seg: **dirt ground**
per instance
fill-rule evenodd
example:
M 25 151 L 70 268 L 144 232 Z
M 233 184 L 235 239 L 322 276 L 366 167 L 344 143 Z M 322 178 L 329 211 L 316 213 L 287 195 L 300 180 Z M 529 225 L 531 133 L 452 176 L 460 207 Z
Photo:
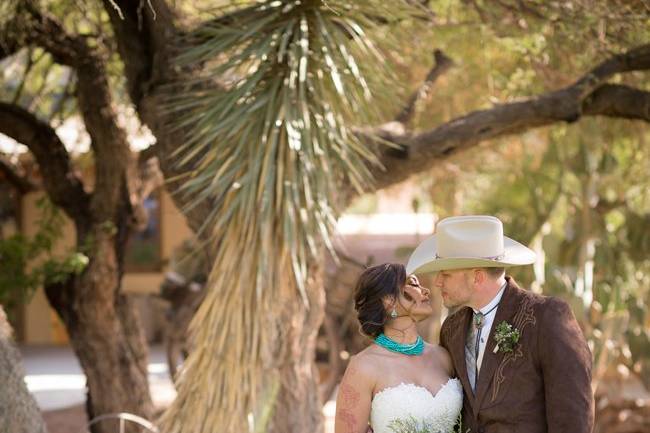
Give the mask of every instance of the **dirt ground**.
M 43 412 L 43 416 L 48 429 L 48 433 L 88 433 L 85 429 L 87 422 L 87 418 L 84 405 L 79 405 L 73 407 L 62 409 Z M 333 416 L 333 412 L 326 417 L 325 424 L 325 433 L 333 433 L 334 429 Z M 116 432 L 120 431 L 116 428 Z
M 49 433 L 87 433 L 86 426 L 88 421 L 87 418 L 84 405 L 80 405 L 62 409 L 43 412 L 43 417 Z M 117 421 L 115 421 L 115 432 L 119 432 Z M 157 413 L 158 416 L 163 409 L 159 408 Z M 114 422 L 112 421 L 104 421 L 107 422 Z
M 83 405 L 79 405 L 68 408 L 43 412 L 43 416 L 49 433 L 78 433 L 85 432 L 84 428 L 87 423 L 87 419 L 84 406 Z

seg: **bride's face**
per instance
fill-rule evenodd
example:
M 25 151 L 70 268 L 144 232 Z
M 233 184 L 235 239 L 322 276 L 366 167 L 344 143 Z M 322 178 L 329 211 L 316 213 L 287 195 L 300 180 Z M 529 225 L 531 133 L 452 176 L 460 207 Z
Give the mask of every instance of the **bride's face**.
M 433 312 L 430 296 L 430 290 L 420 285 L 419 281 L 415 275 L 411 275 L 407 279 L 405 286 L 402 289 L 399 298 L 399 304 L 404 313 L 409 315 L 415 319 L 422 320 L 430 316 Z

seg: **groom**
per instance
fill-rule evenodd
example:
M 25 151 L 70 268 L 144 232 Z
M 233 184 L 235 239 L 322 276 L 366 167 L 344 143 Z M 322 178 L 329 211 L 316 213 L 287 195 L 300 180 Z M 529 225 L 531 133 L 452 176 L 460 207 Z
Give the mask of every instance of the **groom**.
M 423 241 L 412 254 L 407 265 L 407 274 L 437 272 L 434 286 L 440 290 L 445 307 L 457 310 L 446 319 L 442 326 L 440 342 L 450 353 L 455 371 L 463 384 L 464 398 L 462 417 L 462 432 L 487 433 L 592 433 L 594 408 L 591 386 L 591 353 L 577 322 L 568 305 L 562 300 L 538 295 L 520 288 L 511 277 L 505 276 L 504 267 L 532 264 L 535 260 L 535 253 L 518 242 L 503 236 L 503 226 L 499 219 L 489 216 L 463 216 L 443 219 L 437 225 L 435 235 Z

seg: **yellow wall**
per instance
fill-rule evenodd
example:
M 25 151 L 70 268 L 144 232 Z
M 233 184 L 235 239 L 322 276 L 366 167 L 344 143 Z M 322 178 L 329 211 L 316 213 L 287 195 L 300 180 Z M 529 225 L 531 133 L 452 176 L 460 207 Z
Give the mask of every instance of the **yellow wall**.
M 25 308 L 24 339 L 25 343 L 42 344 L 57 344 L 66 343 L 68 339 L 63 326 L 54 310 L 50 308 L 43 289 L 39 287 L 30 302 Z M 43 196 L 43 192 L 33 192 L 23 196 L 21 204 L 21 230 L 26 236 L 31 237 L 37 232 L 40 213 L 37 203 Z M 62 228 L 63 234 L 54 247 L 53 254 L 61 254 L 70 249 L 74 244 L 74 227 L 66 217 L 66 221 Z
M 37 290 L 34 296 L 25 309 L 25 320 L 24 343 L 33 344 L 67 344 L 68 338 L 64 327 L 54 310 L 50 308 L 42 288 Z M 175 206 L 169 194 L 163 191 L 160 198 L 161 256 L 164 264 L 167 263 L 172 252 L 181 242 L 191 236 L 192 232 L 188 227 L 183 216 Z M 123 288 L 126 292 L 135 293 L 157 293 L 164 276 L 164 266 L 162 272 L 134 272 L 126 273 L 123 280 Z M 39 192 L 25 195 L 22 201 L 22 232 L 28 236 L 32 236 L 37 230 L 39 213 L 36 203 L 43 193 Z M 66 223 L 63 227 L 63 236 L 56 246 L 54 253 L 63 253 L 71 248 L 75 242 L 74 226 L 66 217 Z

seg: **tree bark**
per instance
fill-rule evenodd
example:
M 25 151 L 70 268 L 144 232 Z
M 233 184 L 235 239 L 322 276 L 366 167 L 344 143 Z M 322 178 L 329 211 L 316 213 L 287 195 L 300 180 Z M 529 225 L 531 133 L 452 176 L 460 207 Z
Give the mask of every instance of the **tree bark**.
M 17 105 L 0 102 L 0 132 L 29 147 L 31 153 L 38 164 L 40 173 L 44 180 L 43 186 L 52 202 L 63 209 L 70 218 L 77 219 L 89 219 L 89 199 L 79 175 L 74 169 L 71 159 L 63 143 L 50 125 L 40 120 L 32 113 Z
M 12 331 L 1 304 L 0 306 L 0 431 L 15 433 L 46 433 L 46 427 L 40 411 L 35 400 L 28 390 L 24 380 L 25 374 L 20 354 L 13 341 Z
M 49 52 L 57 63 L 73 68 L 77 74 L 76 99 L 90 138 L 95 161 L 93 192 L 87 192 L 81 178 L 74 170 L 69 154 L 51 126 L 23 108 L 10 104 L 0 103 L 0 130 L 28 147 L 38 163 L 44 186 L 51 200 L 65 211 L 75 224 L 78 250 L 89 256 L 89 264 L 80 276 L 70 275 L 63 282 L 46 283 L 45 290 L 48 299 L 65 324 L 75 351 L 86 374 L 88 390 L 87 409 L 89 419 L 108 413 L 129 412 L 148 419 L 153 418 L 153 406 L 149 393 L 146 342 L 134 310 L 120 289 L 124 268 L 124 251 L 129 234 L 143 222 L 142 201 L 152 189 L 150 179 L 138 176 L 135 159 L 130 150 L 125 131 L 118 124 L 106 71 L 106 53 L 88 43 L 87 38 L 70 33 L 53 17 L 40 11 L 35 2 L 26 1 L 19 4 L 13 34 L 22 45 L 37 45 Z M 99 423 L 92 428 L 93 433 L 113 432 L 113 425 Z
M 73 348 L 80 361 L 88 380 L 88 419 L 107 413 L 130 412 L 151 420 L 154 413 L 148 387 L 146 343 L 135 313 L 120 290 L 123 267 L 125 245 L 136 221 L 143 219 L 135 214 L 143 195 L 151 190 L 150 185 L 135 191 L 135 181 L 126 182 L 133 173 L 128 173 L 127 168 L 132 165 L 127 152 L 114 152 L 97 159 L 97 179 L 112 171 L 109 181 L 98 182 L 102 187 L 89 194 L 85 191 L 81 178 L 74 172 L 68 153 L 53 129 L 22 108 L 0 102 L 0 119 L 0 130 L 28 146 L 38 163 L 47 193 L 51 200 L 65 211 L 75 224 L 77 239 L 77 250 L 85 253 L 90 259 L 89 265 L 79 277 L 71 276 L 64 282 L 46 285 L 45 291 L 50 303 L 62 319 L 70 336 Z M 95 143 L 113 142 L 114 130 L 107 136 L 102 134 L 108 129 L 96 129 L 93 135 Z M 92 433 L 109 432 L 113 426 L 97 424 Z M 92 206 L 93 199 L 102 206 Z M 108 209 L 104 203 L 113 203 Z
M 146 341 L 134 309 L 128 299 L 119 289 L 121 277 L 120 269 L 123 259 L 117 251 L 114 232 L 103 225 L 97 224 L 88 230 L 83 227 L 77 227 L 77 233 L 88 233 L 79 237 L 81 243 L 89 242 L 92 249 L 89 266 L 80 277 L 72 277 L 61 283 L 46 285 L 45 290 L 48 299 L 63 321 L 70 336 L 71 343 L 87 378 L 87 411 L 89 420 L 103 414 L 127 412 L 152 420 L 153 414 L 153 405 L 150 397 L 147 372 L 147 356 Z M 114 425 L 98 423 L 92 427 L 92 433 L 110 433 L 114 431 Z
M 317 334 L 324 316 L 325 294 L 323 283 L 324 270 L 322 260 L 318 264 L 314 261 L 310 265 L 309 280 L 306 287 L 309 305 L 305 305 L 300 297 L 295 296 L 295 287 L 289 287 L 285 291 L 286 297 L 277 303 L 280 309 L 278 333 L 283 337 L 277 340 L 281 350 L 276 358 L 279 363 L 279 373 L 280 387 L 276 398 L 267 432 L 276 433 L 321 432 L 323 428 L 322 405 L 319 393 L 319 376 L 314 361 Z M 293 276 L 287 275 L 286 281 L 293 281 Z
M 53 202 L 62 207 L 75 224 L 77 239 L 77 250 L 85 253 L 90 259 L 89 265 L 80 277 L 70 276 L 65 282 L 46 285 L 45 291 L 50 303 L 62 319 L 70 336 L 72 345 L 88 379 L 88 394 L 87 407 L 89 419 L 107 413 L 130 412 L 151 420 L 153 409 L 148 387 L 146 343 L 135 313 L 120 289 L 124 260 L 124 248 L 135 223 L 142 223 L 143 216 L 136 215 L 139 203 L 151 190 L 156 177 L 150 170 L 142 179 L 140 192 L 128 187 L 126 169 L 129 165 L 129 154 L 115 153 L 98 160 L 97 165 L 106 168 L 96 176 L 114 169 L 122 181 L 105 182 L 102 191 L 95 190 L 92 195 L 87 193 L 80 177 L 74 172 L 68 153 L 52 128 L 21 107 L 0 103 L 0 130 L 28 146 L 38 163 L 46 191 Z M 102 197 L 109 187 L 111 191 L 106 201 L 115 203 L 110 209 L 100 206 L 91 206 L 91 197 Z M 94 136 L 96 142 L 111 141 L 96 129 Z M 109 425 L 96 424 L 92 432 L 108 432 Z M 112 163 L 117 157 L 119 164 Z

